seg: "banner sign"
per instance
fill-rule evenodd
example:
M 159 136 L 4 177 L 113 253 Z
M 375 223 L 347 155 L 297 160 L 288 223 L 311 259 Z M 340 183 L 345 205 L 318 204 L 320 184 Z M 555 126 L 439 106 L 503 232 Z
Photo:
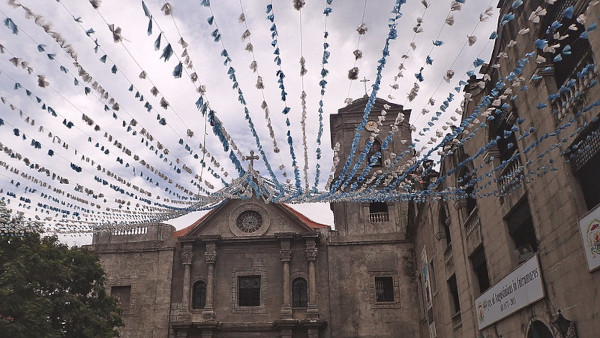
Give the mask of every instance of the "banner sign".
M 429 264 L 425 246 L 423 248 L 421 256 L 421 260 L 423 280 L 424 305 L 427 318 L 428 322 L 429 334 L 430 338 L 434 338 L 438 336 L 437 335 L 434 318 L 433 319 L 432 296 L 431 283 L 429 269 Z
M 583 241 L 583 245 L 588 266 L 590 272 L 600 267 L 600 205 L 579 220 L 579 226 Z
M 475 304 L 478 321 L 478 329 L 480 330 L 537 301 L 544 297 L 542 278 L 538 257 L 539 256 L 535 255 L 512 272 L 476 299 Z

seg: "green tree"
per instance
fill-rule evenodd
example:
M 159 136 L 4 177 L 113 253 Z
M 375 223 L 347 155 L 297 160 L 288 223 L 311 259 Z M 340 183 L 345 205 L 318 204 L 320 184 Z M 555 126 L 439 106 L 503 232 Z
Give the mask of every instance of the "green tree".
M 119 335 L 115 328 L 123 325 L 116 302 L 106 291 L 104 286 L 105 274 L 99 262 L 98 256 L 82 248 L 71 248 L 59 243 L 57 237 L 43 237 L 37 232 L 26 232 L 18 236 L 0 234 L 0 337 L 113 337 Z M 6 222 L 7 218 L 0 204 L 0 222 Z

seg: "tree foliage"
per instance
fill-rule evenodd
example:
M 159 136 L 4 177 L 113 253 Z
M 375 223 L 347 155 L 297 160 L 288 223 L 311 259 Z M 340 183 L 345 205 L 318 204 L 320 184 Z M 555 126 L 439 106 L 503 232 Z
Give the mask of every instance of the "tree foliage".
M 0 235 L 0 335 L 10 337 L 111 337 L 119 335 L 114 327 L 123 325 L 115 300 L 106 291 L 104 285 L 104 272 L 99 262 L 98 256 L 82 248 L 68 248 L 65 244 L 60 244 L 56 236 L 43 238 L 38 232 L 27 232 L 19 236 Z

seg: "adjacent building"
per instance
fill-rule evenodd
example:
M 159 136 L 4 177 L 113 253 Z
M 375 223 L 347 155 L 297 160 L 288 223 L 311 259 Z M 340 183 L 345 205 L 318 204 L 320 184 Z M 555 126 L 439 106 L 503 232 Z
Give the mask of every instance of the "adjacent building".
M 599 233 L 600 174 L 599 109 L 600 89 L 597 85 L 597 65 L 600 60 L 600 39 L 592 29 L 600 14 L 600 7 L 593 1 L 557 1 L 553 4 L 539 1 L 526 1 L 519 7 L 512 1 L 499 1 L 500 17 L 494 49 L 491 59 L 478 76 L 471 77 L 464 89 L 466 97 L 462 122 L 478 120 L 457 138 L 444 144 L 445 157 L 440 168 L 425 175 L 423 187 L 445 176 L 444 182 L 435 188 L 440 197 L 446 191 L 455 191 L 453 195 L 416 205 L 414 217 L 409 224 L 409 232 L 415 246 L 418 270 L 417 276 L 421 308 L 420 315 L 420 337 L 576 337 L 600 337 L 600 324 L 597 319 L 600 309 Z

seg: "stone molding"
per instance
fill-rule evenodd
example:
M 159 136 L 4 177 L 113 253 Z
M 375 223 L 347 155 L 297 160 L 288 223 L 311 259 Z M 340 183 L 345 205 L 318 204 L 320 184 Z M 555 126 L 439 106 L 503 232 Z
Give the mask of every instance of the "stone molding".
M 231 292 L 231 299 L 232 303 L 231 310 L 233 314 L 239 313 L 248 314 L 263 314 L 267 313 L 265 301 L 267 293 L 267 281 L 266 268 L 263 266 L 254 266 L 243 269 L 237 269 L 232 273 Z M 260 296 L 260 306 L 238 306 L 238 277 L 243 276 L 251 276 L 254 275 L 261 275 Z

